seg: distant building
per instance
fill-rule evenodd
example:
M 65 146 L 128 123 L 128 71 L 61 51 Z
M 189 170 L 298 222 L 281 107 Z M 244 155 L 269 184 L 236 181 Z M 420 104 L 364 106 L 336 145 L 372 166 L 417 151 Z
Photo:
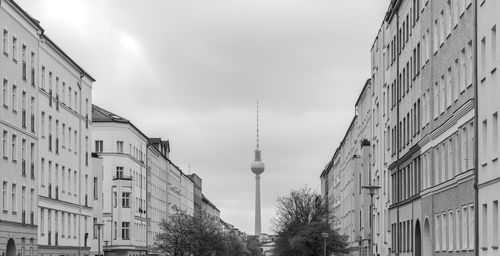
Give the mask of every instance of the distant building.
M 104 171 L 103 186 L 105 190 L 104 195 L 104 240 L 107 244 L 105 250 L 107 255 L 138 255 L 146 253 L 147 225 L 148 221 L 147 216 L 147 176 L 146 155 L 148 144 L 148 138 L 130 121 L 97 106 L 93 105 L 92 110 L 92 125 L 94 152 L 98 154 L 103 160 Z
M 201 212 L 204 213 L 208 214 L 210 216 L 217 217 L 215 218 L 220 219 L 220 210 L 211 202 L 203 195 L 202 196 L 202 207 Z

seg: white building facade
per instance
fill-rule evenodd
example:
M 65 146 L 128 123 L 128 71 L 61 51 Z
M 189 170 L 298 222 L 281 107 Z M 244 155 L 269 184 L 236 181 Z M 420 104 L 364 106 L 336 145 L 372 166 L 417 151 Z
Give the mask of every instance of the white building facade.
M 38 123 L 39 119 L 38 104 L 38 83 L 37 70 L 39 51 L 38 43 L 40 34 L 43 30 L 31 17 L 12 1 L 0 1 L 0 26 L 2 40 L 0 44 L 0 81 L 2 85 L 0 103 L 0 134 L 2 142 L 0 149 L 0 220 L 0 255 L 16 255 L 20 253 L 27 255 L 37 255 L 38 237 L 37 233 L 38 223 L 37 213 L 38 191 L 37 181 L 38 175 Z
M 95 105 L 92 108 L 92 125 L 94 152 L 98 154 L 103 160 L 104 173 L 103 178 L 103 188 L 109 191 L 104 191 L 104 214 L 103 218 L 104 224 L 104 240 L 108 243 L 103 247 L 108 255 L 142 255 L 146 254 L 147 226 L 147 196 L 146 191 L 147 179 L 146 152 L 149 139 L 129 121 Z

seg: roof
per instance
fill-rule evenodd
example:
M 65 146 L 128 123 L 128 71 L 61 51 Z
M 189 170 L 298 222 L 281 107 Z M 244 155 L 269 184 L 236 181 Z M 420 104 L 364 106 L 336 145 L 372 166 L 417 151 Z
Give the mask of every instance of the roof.
M 213 208 L 220 212 L 220 210 L 211 202 L 202 194 L 202 201 L 206 203 L 212 207 Z
M 39 21 L 34 18 L 17 4 L 14 0 L 3 1 L 5 2 L 8 2 L 12 4 L 12 6 L 16 8 L 19 12 L 27 18 L 27 20 L 31 22 L 32 24 L 33 25 L 41 31 L 43 32 L 44 30 L 41 26 Z
M 136 130 L 143 136 L 147 139 L 148 137 L 131 122 L 129 120 L 115 114 L 98 106 L 94 104 L 92 104 L 92 122 L 96 122 L 96 123 L 100 122 L 121 123 L 130 125 Z
M 371 83 L 371 78 L 368 78 L 363 87 L 361 93 L 360 93 L 356 102 L 355 106 L 358 106 L 359 103 L 366 90 Z
M 42 32 L 41 37 L 44 39 L 60 54 L 68 61 L 85 76 L 92 80 L 92 82 L 95 82 L 96 80 L 82 68 L 68 55 L 56 44 L 46 35 L 43 33 Z

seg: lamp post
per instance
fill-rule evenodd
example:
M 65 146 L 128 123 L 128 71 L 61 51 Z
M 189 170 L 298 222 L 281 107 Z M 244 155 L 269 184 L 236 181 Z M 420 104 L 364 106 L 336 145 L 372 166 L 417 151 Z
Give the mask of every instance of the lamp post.
M 324 256 L 328 255 L 327 254 L 327 250 L 326 248 L 327 242 L 327 240 L 329 236 L 329 235 L 330 234 L 325 232 L 321 234 L 324 240 Z
M 101 243 L 101 228 L 105 225 L 102 223 L 96 223 L 95 226 L 97 227 L 98 235 L 98 255 L 100 256 L 101 254 L 100 255 Z
M 373 225 L 374 227 L 373 214 L 373 210 L 374 206 L 373 197 L 377 193 L 380 188 L 379 186 L 369 185 L 367 186 L 362 186 L 362 188 L 368 190 L 368 194 L 369 193 L 371 198 L 370 207 L 370 220 L 371 222 L 370 233 L 369 245 L 370 249 L 370 256 L 373 256 L 373 244 L 374 230 Z

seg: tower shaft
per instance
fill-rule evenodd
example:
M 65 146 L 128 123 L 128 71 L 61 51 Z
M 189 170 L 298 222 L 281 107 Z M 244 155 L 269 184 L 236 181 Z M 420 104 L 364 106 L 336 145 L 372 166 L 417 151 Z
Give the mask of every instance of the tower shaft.
M 257 235 L 257 236 L 261 234 L 261 210 L 260 191 L 260 174 L 256 174 L 255 179 L 256 179 L 255 183 L 256 185 L 255 190 L 256 188 L 255 195 L 255 235 Z

